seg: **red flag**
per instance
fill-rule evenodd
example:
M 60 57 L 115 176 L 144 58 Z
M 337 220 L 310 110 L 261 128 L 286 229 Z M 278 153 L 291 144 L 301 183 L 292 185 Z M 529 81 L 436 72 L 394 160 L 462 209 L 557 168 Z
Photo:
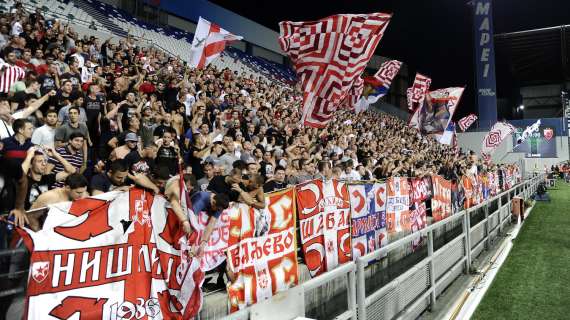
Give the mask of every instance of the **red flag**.
M 280 35 L 279 40 L 281 48 L 288 54 L 300 79 L 303 92 L 303 103 L 302 122 L 308 126 L 322 128 L 327 124 L 338 107 L 342 105 L 350 90 L 362 73 L 380 41 L 392 15 L 381 13 L 371 14 L 344 14 L 331 16 L 317 21 L 303 22 L 295 22 L 285 21 L 280 23 Z

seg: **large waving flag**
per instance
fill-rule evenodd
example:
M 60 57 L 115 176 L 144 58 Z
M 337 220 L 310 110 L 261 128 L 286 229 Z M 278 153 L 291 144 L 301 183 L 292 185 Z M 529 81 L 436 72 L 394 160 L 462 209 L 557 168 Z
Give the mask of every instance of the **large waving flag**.
M 192 48 L 190 54 L 189 66 L 201 69 L 208 65 L 212 61 L 221 54 L 225 47 L 227 42 L 241 40 L 242 37 L 233 34 L 223 29 L 219 26 L 200 17 L 199 20 L 192 44 Z
M 299 77 L 303 91 L 303 106 L 301 122 L 308 126 L 322 128 L 329 122 L 337 108 L 345 104 L 345 100 L 350 90 L 362 73 L 377 47 L 391 18 L 391 14 L 379 13 L 369 14 L 345 14 L 330 16 L 317 21 L 301 22 L 295 22 L 285 21 L 280 23 L 280 35 L 279 40 L 282 50 L 288 54 Z
M 468 116 L 464 117 L 458 121 L 458 124 L 463 133 L 464 132 L 479 118 L 474 114 L 469 114 Z
M 540 118 L 535 123 L 530 126 L 529 126 L 523 131 L 522 135 L 517 138 L 517 143 L 515 147 L 514 148 L 518 147 L 521 144 L 529 137 L 535 132 L 538 132 L 540 128 L 541 122 Z
M 491 129 L 485 137 L 482 142 L 482 146 L 481 151 L 483 158 L 488 161 L 496 149 L 504 140 L 508 136 L 514 132 L 516 128 L 510 124 L 505 122 L 497 122 Z
M 429 92 L 426 96 L 422 107 L 416 109 L 410 119 L 409 125 L 417 128 L 422 134 L 434 134 L 439 135 L 443 134 L 445 130 L 448 126 L 459 103 L 462 95 L 464 91 L 464 87 L 450 87 Z
M 413 111 L 424 105 L 423 104 L 431 84 L 431 78 L 428 77 L 417 72 L 415 78 L 413 86 L 407 89 L 407 99 L 408 103 L 409 111 Z
M 381 98 L 387 94 L 390 88 L 392 80 L 398 73 L 401 67 L 402 62 L 395 60 L 388 60 L 383 63 L 377 73 L 372 77 L 364 77 L 365 88 L 362 93 L 362 95 L 357 102 L 354 109 L 358 112 L 366 111 L 370 105 L 376 103 Z

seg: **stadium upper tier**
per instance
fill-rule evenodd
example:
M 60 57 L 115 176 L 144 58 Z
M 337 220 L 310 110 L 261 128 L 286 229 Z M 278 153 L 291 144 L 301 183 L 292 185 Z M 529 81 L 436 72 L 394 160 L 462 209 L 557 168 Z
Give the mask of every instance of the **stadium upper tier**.
M 129 35 L 138 40 L 140 45 L 148 47 L 153 46 L 161 49 L 172 56 L 177 56 L 187 62 L 193 39 L 193 33 L 172 27 L 161 27 L 141 21 L 125 12 L 110 5 L 98 1 L 88 0 L 63 1 L 53 0 L 31 0 L 24 3 L 25 7 L 30 11 L 41 8 L 47 18 L 56 18 L 70 23 L 79 34 L 89 36 L 94 35 L 104 39 L 112 35 L 123 38 Z M 250 76 L 259 77 L 266 82 L 276 82 L 280 84 L 290 84 L 294 82 L 296 77 L 294 72 L 288 67 L 259 57 L 244 53 L 238 49 L 229 47 L 212 63 L 219 68 L 228 68 L 233 71 Z M 0 10 L 7 11 L 12 7 L 14 1 L 8 1 L 0 4 Z

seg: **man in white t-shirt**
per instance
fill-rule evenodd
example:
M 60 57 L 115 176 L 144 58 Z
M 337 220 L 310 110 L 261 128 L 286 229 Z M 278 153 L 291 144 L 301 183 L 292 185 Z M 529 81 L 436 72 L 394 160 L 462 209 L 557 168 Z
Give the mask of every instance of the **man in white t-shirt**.
M 15 134 L 12 128 L 12 122 L 13 120 L 26 118 L 40 108 L 51 96 L 55 96 L 56 91 L 52 90 L 47 94 L 36 100 L 30 103 L 29 106 L 24 109 L 18 111 L 13 114 L 10 114 L 10 107 L 9 103 L 6 98 L 0 98 L 0 139 L 4 139 Z
M 54 137 L 57 124 L 58 120 L 58 115 L 57 111 L 53 110 L 48 110 L 45 119 L 45 124 L 34 131 L 31 140 L 33 144 L 38 145 L 42 145 L 52 147 L 54 147 Z

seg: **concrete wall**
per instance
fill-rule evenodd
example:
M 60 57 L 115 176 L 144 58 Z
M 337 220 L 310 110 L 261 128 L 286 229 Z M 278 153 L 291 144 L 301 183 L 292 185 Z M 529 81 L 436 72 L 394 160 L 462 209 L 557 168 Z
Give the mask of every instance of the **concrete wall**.
M 569 160 L 568 136 L 557 136 L 556 138 L 557 158 L 525 158 L 525 153 L 513 153 L 513 148 L 512 137 L 508 137 L 496 150 L 492 157 L 492 161 L 496 163 L 521 163 L 523 166 L 526 172 L 532 171 L 536 168 L 542 171 L 545 165 L 549 167 L 554 164 Z M 465 133 L 457 133 L 458 141 L 459 146 L 465 150 L 472 150 L 481 155 L 481 143 L 488 132 L 467 132 Z

